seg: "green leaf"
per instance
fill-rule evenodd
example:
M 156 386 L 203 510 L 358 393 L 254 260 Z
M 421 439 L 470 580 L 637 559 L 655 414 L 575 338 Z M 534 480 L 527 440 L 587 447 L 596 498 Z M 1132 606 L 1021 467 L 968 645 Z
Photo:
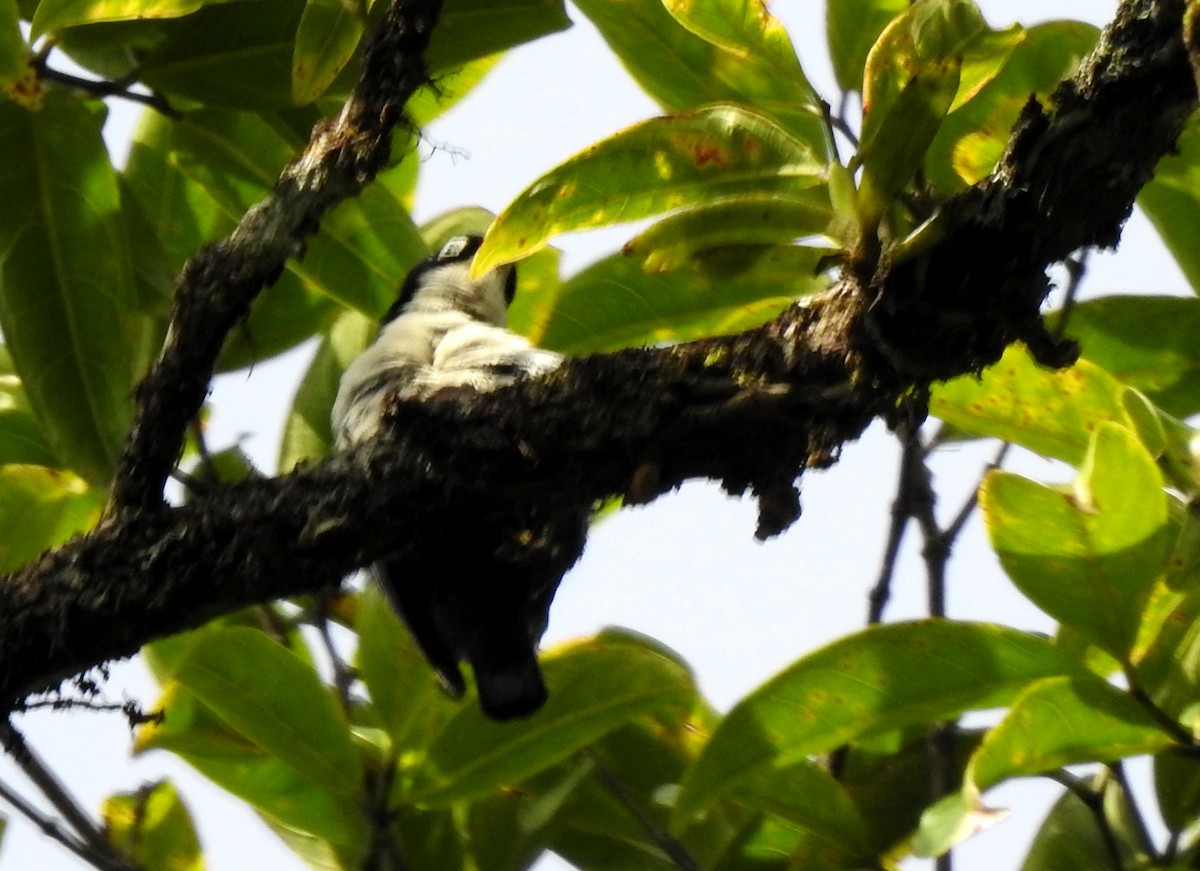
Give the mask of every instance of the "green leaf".
M 862 135 L 855 162 L 864 168 L 859 191 L 863 224 L 873 227 L 889 206 L 895 195 L 907 185 L 933 140 L 958 91 L 964 55 L 972 41 L 988 31 L 985 22 L 972 0 L 919 0 L 887 26 L 867 58 L 864 83 Z
M 915 854 L 923 856 L 940 855 L 974 831 L 976 821 L 990 812 L 979 803 L 985 789 L 1008 778 L 1052 771 L 1070 764 L 1093 761 L 1108 762 L 1134 755 L 1159 752 L 1174 745 L 1173 739 L 1162 731 L 1149 711 L 1127 694 L 1095 676 L 1053 677 L 1033 684 L 1015 700 L 1009 713 L 987 736 L 968 764 L 963 791 L 938 803 L 926 813 L 913 843 Z
M 306 0 L 296 35 L 292 64 L 292 98 L 296 104 L 301 105 L 311 102 L 323 94 L 354 55 L 365 28 L 365 4 L 355 4 L 341 0 Z
M 1200 251 L 1194 243 L 1195 234 L 1200 231 L 1200 130 L 1194 122 L 1186 125 L 1177 142 L 1174 151 L 1159 161 L 1155 169 L 1153 178 L 1142 188 L 1137 201 L 1154 226 L 1191 285 L 1193 292 L 1200 293 Z
M 310 240 L 303 261 L 290 260 L 280 281 L 260 295 L 245 326 L 233 334 L 219 362 L 222 370 L 237 368 L 284 351 L 333 323 L 339 311 L 335 301 L 377 318 L 393 300 L 398 286 L 411 265 L 426 252 L 406 208 L 413 178 L 404 167 L 385 172 L 358 197 L 332 210 L 323 220 L 321 232 Z M 169 265 L 177 271 L 187 256 L 206 242 L 229 232 L 246 209 L 264 197 L 297 145 L 297 135 L 289 117 L 269 113 L 260 117 L 220 110 L 203 110 L 188 114 L 183 122 L 148 120 L 138 131 L 126 175 L 146 214 L 161 227 Z
M 30 406 L 25 390 L 14 368 L 6 347 L 0 344 L 0 464 L 24 464 L 57 467 L 59 463 L 46 438 Z
M 801 194 L 750 194 L 715 199 L 711 202 L 682 209 L 659 221 L 625 245 L 622 253 L 641 259 L 645 272 L 663 272 L 678 268 L 707 249 L 738 245 L 786 245 L 796 239 L 825 233 L 833 219 L 826 188 L 818 187 Z
M 736 59 L 739 100 L 771 116 L 802 139 L 812 141 L 814 122 L 823 115 L 821 101 L 806 78 L 786 30 L 759 0 L 663 0 L 663 4 L 672 17 L 689 31 L 720 50 L 717 60 Z
M 134 746 L 135 755 L 151 749 L 162 749 L 174 753 L 220 787 L 248 802 L 275 827 L 283 826 L 293 833 L 307 833 L 344 848 L 363 850 L 370 834 L 361 812 L 355 803 L 317 787 L 311 779 L 238 734 L 177 681 L 168 680 L 157 706 L 165 715 L 162 722 L 139 727 Z
M 105 501 L 104 491 L 88 488 L 84 481 L 69 473 L 39 466 L 6 464 L 0 466 L 0 539 L 0 572 L 12 571 L 40 554 L 93 527 L 98 520 Z
M 736 102 L 768 115 L 820 155 L 832 153 L 817 98 L 796 61 L 786 34 L 760 3 L 743 0 L 708 0 L 693 4 L 672 0 L 667 4 L 637 0 L 579 0 L 575 5 L 591 20 L 635 81 L 666 111 L 676 112 L 715 102 Z
M 1070 672 L 1076 668 L 1045 639 L 1000 626 L 931 620 L 874 627 L 842 639 L 807 656 L 747 696 L 725 717 L 683 780 L 673 819 L 685 823 L 760 767 L 786 767 L 811 754 L 831 750 L 868 733 L 950 718 L 964 711 L 1003 705 L 1030 681 Z
M 1182 833 L 1193 823 L 1200 811 L 1200 761 L 1183 753 L 1161 753 L 1153 759 L 1153 775 L 1155 792 L 1163 819 L 1170 831 Z
M 327 455 L 333 448 L 330 414 L 343 372 L 356 355 L 367 346 L 379 329 L 376 323 L 357 312 L 349 311 L 339 318 L 319 346 L 298 388 L 284 424 L 278 467 L 286 472 L 305 462 L 318 460 Z
M 320 681 L 312 667 L 258 631 L 237 626 L 201 635 L 175 673 L 177 679 L 241 735 L 315 784 L 337 796 L 352 798 L 362 794 L 362 765 L 351 741 L 348 726 L 329 689 Z
M 9 102 L 0 103 L 0 202 L 23 204 L 21 208 L 0 209 L 0 327 L 30 401 L 56 455 L 93 484 L 107 484 L 131 419 L 130 395 L 133 382 L 131 351 L 135 335 L 128 316 L 136 301 L 127 243 L 123 235 L 118 188 L 101 135 L 103 113 L 61 93 L 47 94 L 43 110 L 31 113 Z
M 457 705 L 441 691 L 436 676 L 410 635 L 375 584 L 370 584 L 360 596 L 356 628 L 359 640 L 356 661 L 358 675 L 366 686 L 379 717 L 392 740 L 397 755 L 419 749 L 424 749 L 451 713 L 457 711 Z
M 34 38 L 72 26 L 116 21 L 178 18 L 194 12 L 207 5 L 224 2 L 226 0 L 41 0 L 32 21 L 31 34 Z
M 1007 573 L 1019 589 L 1042 609 L 1124 663 L 1138 633 L 1143 609 L 1155 582 L 1165 570 L 1170 549 L 1167 505 L 1162 476 L 1152 457 L 1128 430 L 1113 424 L 1102 424 L 1072 488 L 1050 487 L 1010 473 L 993 472 L 984 479 L 979 499 L 991 541 Z
M 304 6 L 285 0 L 235 0 L 217 5 L 205 5 L 185 18 L 162 23 L 163 38 L 145 55 L 139 68 L 142 80 L 148 87 L 213 106 L 259 110 L 292 106 L 292 67 L 294 40 Z
M 1123 691 L 1093 675 L 1049 678 L 1035 683 L 1013 701 L 1011 710 L 997 726 L 989 731 L 968 765 L 968 782 L 978 793 L 1008 778 L 1045 772 L 1080 762 L 1092 761 L 1109 762 L 1129 756 L 1157 753 L 1174 745 L 1173 739 L 1163 731 L 1147 708 Z
M 454 106 L 477 86 L 494 68 L 503 55 L 495 54 L 475 60 L 449 71 L 438 77 L 436 88 L 424 87 L 418 90 L 405 106 L 405 113 L 417 128 L 423 128 Z M 419 161 L 409 159 L 401 164 L 413 171 L 414 180 Z M 393 153 L 400 153 L 394 145 Z
M 144 786 L 136 792 L 114 795 L 105 800 L 101 809 L 106 840 L 122 855 L 143 871 L 202 871 L 205 863 L 190 814 L 173 785 L 165 780 Z
M 1200 351 L 1194 338 L 1200 331 L 1200 300 L 1193 298 L 1130 295 L 1105 297 L 1080 303 L 1072 308 L 1066 334 L 1080 342 L 1085 358 L 1101 366 L 1125 384 L 1136 388 L 1167 412 L 1180 418 L 1200 412 Z
M 524 721 L 496 724 L 486 719 L 475 704 L 464 708 L 438 737 L 429 750 L 426 764 L 415 772 L 416 780 L 407 799 L 423 807 L 435 807 L 481 797 L 504 785 L 512 785 L 556 763 L 636 717 L 667 711 L 691 709 L 696 691 L 687 669 L 671 654 L 643 638 L 611 630 L 548 653 L 542 663 L 550 698 L 542 710 Z
M 718 105 L 638 123 L 586 149 L 548 172 L 518 195 L 494 222 L 472 267 L 478 272 L 529 255 L 560 233 L 625 222 L 725 196 L 755 192 L 796 192 L 819 184 L 824 168 L 811 149 L 766 117 L 734 105 Z
M 779 768 L 756 767 L 746 778 L 739 780 L 733 793 L 735 799 L 751 808 L 769 813 L 808 832 L 842 850 L 865 858 L 868 826 L 845 787 L 824 769 L 809 760 L 800 760 L 791 765 Z
M 999 44 L 1000 50 L 1011 50 L 1001 69 L 992 73 L 967 102 L 955 105 L 926 154 L 925 178 L 939 191 L 950 194 L 984 178 L 991 172 L 1003 151 L 1018 116 L 1032 96 L 1044 102 L 1061 81 L 1071 75 L 1095 43 L 1099 31 L 1092 25 L 1074 21 L 1054 21 L 1037 25 L 1020 32 L 1022 39 L 1014 44 Z M 1004 37 L 1015 30 L 991 36 Z
M 458 69 L 466 63 L 567 28 L 571 25 L 561 0 L 447 0 L 425 56 L 425 60 L 431 74 L 436 75 Z
M 1022 345 L 1008 347 L 1000 361 L 979 376 L 965 376 L 934 386 L 930 401 L 930 412 L 956 428 L 975 434 L 996 437 L 1020 445 L 1038 453 L 1077 465 L 1083 460 L 1093 433 L 1105 422 L 1127 423 L 1129 419 L 1122 402 L 1122 386 L 1111 374 L 1083 359 L 1069 369 L 1051 370 L 1037 366 Z
M 1076 795 L 1068 790 L 1053 806 L 1039 829 L 1020 871 L 1062 871 L 1066 869 L 1103 868 L 1113 863 L 1108 841 L 1097 824 L 1095 813 Z
M 828 250 L 819 249 L 772 247 L 765 250 L 727 251 L 723 264 L 712 259 L 700 264 L 687 264 L 666 273 L 646 274 L 636 260 L 618 254 L 602 259 L 564 282 L 555 298 L 547 300 L 549 311 L 537 312 L 530 338 L 541 346 L 574 355 L 734 332 L 764 323 L 774 317 L 799 296 L 816 291 L 828 282 L 817 270 Z
M 910 0 L 839 0 L 826 4 L 826 35 L 837 84 L 842 91 L 861 91 L 863 87 L 864 69 L 868 54 L 882 32 L 893 19 L 908 8 Z
M 15 100 L 21 92 L 30 88 L 37 89 L 37 81 L 29 65 L 30 53 L 20 27 L 20 11 L 16 0 L 0 0 L 0 94 Z

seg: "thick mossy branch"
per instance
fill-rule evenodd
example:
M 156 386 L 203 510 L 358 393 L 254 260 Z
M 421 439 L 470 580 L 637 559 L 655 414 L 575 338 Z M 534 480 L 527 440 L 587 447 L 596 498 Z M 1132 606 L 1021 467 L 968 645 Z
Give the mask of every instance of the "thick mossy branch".
M 142 392 L 143 409 L 120 476 L 117 511 L 99 529 L 39 559 L 0 584 L 0 696 L 10 704 L 94 663 L 131 654 L 143 643 L 254 602 L 317 591 L 379 557 L 420 564 L 426 542 L 443 540 L 458 518 L 511 525 L 524 553 L 511 557 L 566 568 L 582 546 L 569 527 L 596 499 L 615 494 L 647 502 L 690 478 L 716 479 L 732 492 L 750 491 L 759 499 L 761 536 L 785 528 L 799 513 L 794 481 L 806 468 L 828 465 L 874 418 L 922 413 L 921 400 L 930 381 L 980 370 L 1021 338 L 1049 365 L 1069 362 L 1073 348 L 1055 343 L 1044 331 L 1037 311 L 1047 289 L 1046 268 L 1082 245 L 1113 245 L 1137 194 L 1195 106 L 1195 83 L 1180 34 L 1183 2 L 1125 2 L 1097 52 L 1048 109 L 1030 104 L 995 175 L 945 206 L 945 236 L 919 256 L 896 266 L 885 257 L 853 262 L 837 285 L 758 330 L 661 349 L 634 350 L 574 360 L 550 376 L 485 395 L 466 393 L 395 408 L 394 437 L 287 476 L 232 485 L 186 507 L 167 509 L 158 501 L 162 482 L 178 448 L 178 432 L 198 407 L 217 348 L 168 350 Z M 295 238 L 296 223 L 279 230 L 278 203 L 250 214 L 232 238 L 197 256 L 185 277 L 172 343 L 191 346 L 206 329 L 220 338 Z M 280 199 L 326 196 L 306 192 L 335 164 L 343 193 L 365 182 L 383 160 L 375 132 L 341 138 L 341 120 L 315 132 L 334 158 L 300 157 Z M 360 91 L 371 94 L 375 75 L 388 80 L 369 101 L 376 132 L 394 121 L 408 66 L 395 56 L 376 57 L 384 72 L 366 73 Z M 165 447 L 155 446 L 146 427 L 163 427 Z M 200 375 L 182 372 L 194 358 L 203 363 Z M 205 314 L 189 320 L 193 304 Z
M 119 465 L 113 489 L 113 504 L 117 510 L 161 507 L 163 487 L 180 454 L 187 425 L 196 418 L 206 396 L 217 358 L 229 332 L 246 317 L 257 294 L 279 276 L 288 258 L 302 254 L 304 241 L 317 231 L 326 210 L 357 193 L 388 163 L 393 129 L 403 118 L 403 109 L 409 98 L 429 81 L 423 57 L 440 12 L 441 0 L 393 0 L 367 43 L 361 76 L 338 118 L 317 124 L 306 149 L 281 173 L 270 196 L 249 210 L 229 236 L 204 248 L 189 260 L 177 281 L 173 314 L 167 340 L 153 368 L 138 389 L 136 418 Z

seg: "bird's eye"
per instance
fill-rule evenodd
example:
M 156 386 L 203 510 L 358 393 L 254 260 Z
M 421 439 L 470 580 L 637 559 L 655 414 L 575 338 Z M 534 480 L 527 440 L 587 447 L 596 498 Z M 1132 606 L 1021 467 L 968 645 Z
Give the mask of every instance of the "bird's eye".
M 452 238 L 445 243 L 437 255 L 437 261 L 446 262 L 467 260 L 477 252 L 483 241 L 481 236 L 458 236 Z

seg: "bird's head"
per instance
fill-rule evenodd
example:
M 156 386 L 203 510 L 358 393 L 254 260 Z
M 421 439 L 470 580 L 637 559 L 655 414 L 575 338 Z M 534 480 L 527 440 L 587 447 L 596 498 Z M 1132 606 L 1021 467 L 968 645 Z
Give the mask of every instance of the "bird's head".
M 384 325 L 406 311 L 462 311 L 482 321 L 500 326 L 505 326 L 507 309 L 515 294 L 517 277 L 515 264 L 503 264 L 474 279 L 470 274 L 471 261 L 482 244 L 483 237 L 474 235 L 451 237 L 436 254 L 418 263 L 407 276 L 394 303 L 382 319 Z

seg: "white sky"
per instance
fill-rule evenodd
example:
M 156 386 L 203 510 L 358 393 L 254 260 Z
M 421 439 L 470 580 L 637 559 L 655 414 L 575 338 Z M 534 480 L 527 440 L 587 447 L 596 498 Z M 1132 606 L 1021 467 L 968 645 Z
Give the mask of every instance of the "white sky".
M 615 624 L 661 638 L 694 666 L 702 690 L 722 710 L 798 656 L 864 625 L 867 591 L 877 575 L 895 480 L 897 450 L 893 438 L 876 426 L 831 470 L 804 479 L 804 518 L 788 533 L 763 545 L 754 541 L 754 504 L 726 498 L 714 486 L 695 484 L 650 506 L 622 512 L 595 528 L 583 559 L 566 578 L 553 609 L 546 645 Z M 657 112 L 622 70 L 584 18 L 571 8 L 577 27 L 510 54 L 475 93 L 426 131 L 428 140 L 445 149 L 424 149 L 418 221 L 457 205 L 478 204 L 496 211 L 544 170 L 593 141 Z M 249 811 L 163 753 L 128 762 L 129 734 L 119 716 L 56 714 L 23 717 L 19 725 L 90 809 L 106 795 L 169 774 L 177 777 L 197 820 L 211 869 L 303 867 Z M 264 467 L 273 465 L 283 412 L 306 359 L 293 355 L 221 380 L 213 394 L 212 445 L 217 448 L 246 434 L 243 445 Z M 1001 575 L 976 521 L 960 539 L 950 571 L 948 605 L 950 616 L 998 621 L 1048 631 L 1052 624 L 1021 598 Z M 959 849 L 959 867 L 983 871 L 1015 869 L 1057 788 L 1025 781 L 989 792 L 989 803 L 1015 808 L 1010 820 Z M 1146 221 L 1138 215 L 1129 225 L 1121 253 L 1092 258 L 1086 291 L 1187 292 L 1187 286 Z M 827 101 L 838 102 L 824 49 L 824 3 L 813 0 L 777 0 L 771 8 L 788 26 L 807 74 Z M 980 0 L 992 26 L 1070 17 L 1101 23 L 1116 9 L 1116 0 Z M 81 867 L 73 857 L 12 814 L 0 857 L 2 868 Z M 938 457 L 935 464 L 944 517 L 956 512 L 994 449 L 967 445 Z M 908 546 L 896 580 L 889 619 L 924 615 L 924 578 L 916 546 Z M 568 275 L 625 241 L 629 233 L 619 229 L 560 239 Z M 129 694 L 149 706 L 155 697 L 139 667 L 120 667 L 108 687 L 111 698 Z M 1027 456 L 1016 461 L 1032 477 L 1062 475 L 1050 463 Z M 122 107 L 111 120 L 115 141 L 128 134 L 131 112 Z M 4 782 L 18 784 L 6 763 L 0 770 Z M 565 867 L 552 859 L 543 869 Z

